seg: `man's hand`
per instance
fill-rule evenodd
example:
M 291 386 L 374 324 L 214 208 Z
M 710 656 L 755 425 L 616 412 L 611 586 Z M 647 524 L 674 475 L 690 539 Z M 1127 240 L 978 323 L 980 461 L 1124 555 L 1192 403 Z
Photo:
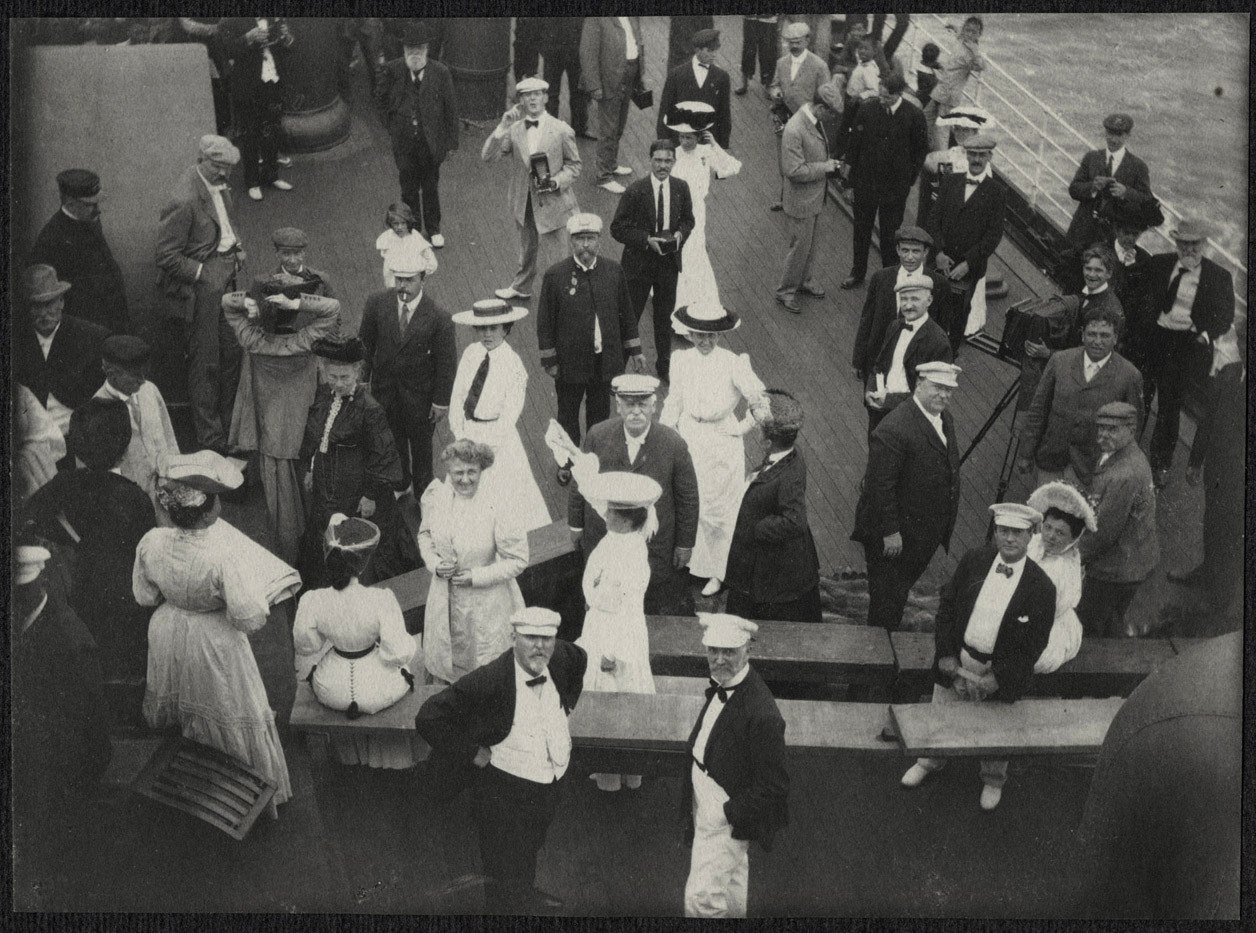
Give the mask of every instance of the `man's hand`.
M 938 270 L 947 275 L 952 266 L 953 261 L 948 255 L 942 252 L 938 252 L 935 259 Z
M 603 655 L 601 659 L 600 666 L 601 671 L 609 673 L 614 672 L 617 663 L 614 657 L 615 656 Z
M 1110 183 L 1114 181 L 1111 177 L 1103 176 L 1098 176 L 1092 180 L 1091 184 L 1092 190 L 1094 195 L 1098 195 L 1107 189 Z
M 544 366 L 545 373 L 552 379 L 557 380 L 559 373 L 559 368 L 558 364 L 554 364 L 550 365 Z
M 304 475 L 302 483 L 304 491 L 308 494 L 312 493 L 314 484 L 313 470 L 308 470 Z
M 1201 486 L 1203 478 L 1201 467 L 1192 466 L 1188 466 L 1185 476 L 1187 483 L 1192 486 Z
M 457 572 L 458 568 L 456 561 L 441 560 L 436 567 L 434 571 L 437 577 L 448 580 Z
M 433 404 L 431 407 L 429 415 L 429 421 L 433 424 L 437 423 L 448 413 L 448 406 L 444 406 Z
M 450 577 L 449 581 L 452 585 L 460 587 L 470 587 L 472 584 L 472 572 L 469 570 L 459 570 Z
M 963 279 L 967 276 L 969 269 L 967 261 L 961 261 L 952 267 L 949 273 L 947 273 L 949 279 L 953 281 L 958 281 Z
M 1030 473 L 1033 469 L 1033 463 L 1029 458 L 1023 457 L 1019 457 L 1016 461 L 1016 468 L 1019 473 L 1024 474 Z
M 1113 180 L 1108 188 L 1109 193 L 1114 197 L 1120 199 L 1125 198 L 1128 188 L 1121 183 Z
M 374 514 L 376 510 L 376 505 L 373 499 L 364 496 L 359 500 L 358 511 L 361 518 L 370 519 Z
M 271 303 L 287 310 L 299 310 L 301 302 L 299 298 L 291 298 L 279 293 L 278 295 L 270 296 L 267 300 Z
M 869 391 L 865 393 L 865 401 L 868 407 L 878 411 L 882 409 L 885 398 L 885 394 L 880 394 L 875 391 Z
M 519 106 L 515 105 L 505 111 L 499 124 L 500 130 L 507 130 L 521 118 L 521 111 Z
M 478 768 L 485 768 L 491 761 L 492 754 L 491 749 L 481 746 L 477 751 L 473 759 L 474 766 Z
M 678 570 L 687 566 L 689 562 L 692 552 L 692 548 L 675 547 L 673 557 L 673 567 Z
M 1043 342 L 1030 340 L 1024 341 L 1024 350 L 1028 356 L 1038 359 L 1048 359 L 1051 355 L 1051 351 Z
M 246 296 L 244 300 L 244 306 L 247 316 L 251 320 L 256 320 L 260 315 L 260 307 L 255 299 Z
M 995 693 L 998 689 L 998 683 L 993 672 L 986 672 L 973 687 L 977 699 L 983 699 Z
M 782 99 L 783 95 L 779 87 L 769 87 L 769 98 L 774 101 L 778 101 Z
M 954 656 L 946 656 L 938 659 L 938 666 L 939 672 L 946 676 L 955 676 L 958 666 L 958 659 Z
M 894 533 L 883 538 L 883 555 L 886 557 L 896 557 L 902 552 L 903 542 L 901 533 Z
M 260 26 L 256 26 L 245 33 L 244 39 L 251 44 L 261 44 L 266 41 L 268 34 L 268 30 L 264 29 Z
M 649 236 L 647 239 L 648 247 L 661 256 L 663 255 L 662 250 L 662 244 L 666 239 L 655 236 Z
M 685 238 L 685 232 L 679 229 L 674 232 L 674 240 L 676 245 L 678 251 L 682 245 Z
M 629 356 L 626 366 L 626 370 L 631 373 L 638 374 L 643 374 L 647 371 L 644 356 L 639 354 Z

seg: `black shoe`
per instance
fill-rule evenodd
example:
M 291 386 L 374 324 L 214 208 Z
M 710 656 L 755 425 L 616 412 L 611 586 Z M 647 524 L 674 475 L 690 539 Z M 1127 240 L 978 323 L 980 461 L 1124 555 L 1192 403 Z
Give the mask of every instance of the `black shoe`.
M 851 275 L 841 282 L 839 287 L 844 290 L 852 290 L 861 287 L 864 283 L 864 279 L 862 276 L 858 277 Z
M 1168 468 L 1153 468 L 1153 483 L 1156 489 L 1162 489 L 1168 484 L 1170 472 Z
M 783 204 L 780 202 L 776 202 L 770 207 L 770 211 L 775 212 L 783 212 Z
M 572 474 L 569 467 L 559 467 L 556 472 L 556 479 L 559 485 L 565 487 L 571 482 Z

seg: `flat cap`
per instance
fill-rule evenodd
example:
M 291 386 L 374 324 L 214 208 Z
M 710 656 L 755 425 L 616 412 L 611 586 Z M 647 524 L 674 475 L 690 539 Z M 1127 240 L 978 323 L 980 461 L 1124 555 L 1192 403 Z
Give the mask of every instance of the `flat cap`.
M 916 272 L 907 274 L 897 281 L 895 287 L 895 293 L 909 290 L 922 289 L 932 292 L 934 288 L 934 280 L 930 276 L 925 274 L 922 270 L 917 270 Z
M 1202 224 L 1193 219 L 1183 219 L 1170 233 L 1171 238 L 1176 241 L 1185 242 L 1202 242 L 1207 236 Z
M 92 199 L 99 195 L 101 188 L 99 176 L 90 170 L 74 168 L 60 172 L 56 177 L 58 188 L 62 195 L 82 200 Z
M 275 249 L 305 249 L 309 243 L 307 233 L 295 227 L 284 227 L 276 230 L 272 233 L 272 241 Z
M 997 141 L 988 135 L 978 134 L 964 141 L 962 145 L 966 151 L 993 151 L 997 146 Z
M 902 225 L 895 233 L 895 242 L 917 242 L 929 247 L 933 247 L 933 241 L 931 235 L 921 227 L 913 225 Z
M 990 506 L 989 510 L 993 513 L 993 521 L 996 526 L 1025 530 L 1030 530 L 1042 521 L 1042 514 L 1029 506 L 1017 503 L 997 503 Z
M 811 32 L 810 27 L 804 22 L 796 21 L 786 24 L 781 30 L 781 35 L 784 40 L 795 39 L 810 37 Z
M 241 157 L 239 149 L 224 137 L 207 133 L 199 139 L 198 151 L 201 157 L 224 164 L 235 165 L 240 161 Z
M 549 84 L 541 78 L 534 76 L 524 78 L 516 83 L 515 90 L 515 94 L 522 94 L 532 92 L 549 90 Z
M 963 372 L 960 366 L 940 361 L 933 361 L 919 364 L 915 367 L 918 377 L 926 379 L 936 384 L 953 388 L 958 388 L 958 375 Z
M 1126 113 L 1110 113 L 1103 121 L 1103 125 L 1105 129 L 1111 132 L 1123 134 L 1127 134 L 1131 132 L 1134 124 L 1132 117 Z
M 601 233 L 603 229 L 603 222 L 600 216 L 591 213 L 581 212 L 572 215 L 566 222 L 566 229 L 569 236 L 583 233 Z
M 519 609 L 511 617 L 510 622 L 513 629 L 518 635 L 556 636 L 561 620 L 560 615 L 555 611 L 539 606 L 531 606 Z
M 144 364 L 149 360 L 151 351 L 149 345 L 140 338 L 129 335 L 111 335 L 104 340 L 101 346 L 102 359 L 120 366 L 129 367 L 136 367 Z
M 724 613 L 698 613 L 699 624 L 703 627 L 702 644 L 707 647 L 722 648 L 739 648 L 747 644 L 758 629 L 758 624 L 735 615 Z
M 690 39 L 691 47 L 695 49 L 702 48 L 718 49 L 720 46 L 720 30 L 712 28 L 704 28 L 694 32 Z
M 653 395 L 657 392 L 660 382 L 658 378 L 644 374 L 625 373 L 612 378 L 612 392 L 618 396 L 631 397 L 640 397 Z
M 1137 422 L 1137 410 L 1132 404 L 1122 401 L 1114 401 L 1105 404 L 1098 409 L 1095 416 L 1097 422 L 1101 421 L 1113 423 L 1128 423 L 1133 424 Z

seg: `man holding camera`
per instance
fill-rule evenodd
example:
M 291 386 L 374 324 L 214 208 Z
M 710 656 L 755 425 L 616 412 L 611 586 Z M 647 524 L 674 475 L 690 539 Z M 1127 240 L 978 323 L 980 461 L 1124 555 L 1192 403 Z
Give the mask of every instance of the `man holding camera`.
M 295 40 L 283 18 L 230 18 L 220 25 L 219 35 L 226 53 L 233 61 L 230 76 L 232 104 L 242 156 L 244 178 L 250 199 L 259 201 L 263 199 L 262 185 L 269 185 L 281 191 L 291 190 L 293 185 L 277 176 L 277 164 L 281 131 L 282 99 L 281 82 L 284 58 Z
M 506 195 L 520 237 L 519 268 L 509 286 L 495 291 L 496 297 L 508 301 L 529 299 L 539 264 L 546 268 L 560 260 L 564 251 L 563 235 L 567 220 L 580 209 L 572 187 L 583 166 L 571 126 L 546 112 L 549 84 L 540 78 L 530 77 L 516 83 L 517 104 L 506 111 L 498 125 L 485 141 L 481 153 L 482 161 L 493 162 L 512 153 L 516 156 Z

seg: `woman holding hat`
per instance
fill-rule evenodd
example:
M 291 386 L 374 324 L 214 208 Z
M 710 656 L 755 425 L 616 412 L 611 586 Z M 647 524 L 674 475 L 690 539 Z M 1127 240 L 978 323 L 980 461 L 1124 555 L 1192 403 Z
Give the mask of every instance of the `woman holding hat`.
M 380 529 L 371 522 L 338 513 L 332 516 L 324 537 L 325 560 L 330 587 L 304 593 L 293 624 L 297 677 L 309 680 L 318 702 L 331 709 L 345 711 L 349 719 L 378 712 L 394 704 L 412 689 L 414 678 L 409 669 L 416 647 L 415 639 L 407 633 L 397 597 L 387 588 L 365 587 L 358 581 L 380 540 Z M 337 735 L 332 740 L 339 763 L 388 768 L 408 768 L 414 764 L 408 735 Z
M 1034 666 L 1034 673 L 1050 673 L 1077 656 L 1082 639 L 1083 629 L 1075 610 L 1080 599 L 1082 586 L 1082 567 L 1078 544 L 1084 531 L 1096 532 L 1097 526 L 1094 510 L 1081 492 L 1073 486 L 1063 481 L 1052 481 L 1041 486 L 1029 497 L 1027 505 L 1043 515 L 1042 523 L 1028 545 L 1028 556 L 1044 570 L 1055 586 L 1056 598 L 1054 621 L 1046 647 Z
M 673 355 L 670 390 L 659 421 L 676 430 L 687 443 L 698 479 L 700 508 L 697 539 L 689 566 L 692 575 L 709 578 L 702 595 L 710 596 L 720 591 L 740 500 L 745 484 L 745 455 L 742 437 L 756 422 L 749 412 L 764 402 L 765 385 L 754 372 L 747 354 L 736 355 L 721 345 L 720 335 L 739 326 L 738 316 L 710 303 L 678 308 L 672 315 L 674 324 L 694 346 Z M 735 411 L 744 401 L 749 409 L 739 420 Z
M 685 181 L 689 186 L 693 203 L 694 229 L 684 244 L 684 262 L 677 281 L 676 308 L 704 301 L 719 302 L 718 288 L 706 245 L 706 202 L 712 175 L 720 179 L 739 174 L 742 163 L 725 151 L 715 139 L 710 130 L 715 121 L 715 110 L 709 103 L 688 101 L 674 105 L 664 125 L 678 136 L 679 145 L 672 176 Z
M 478 341 L 468 345 L 462 356 L 455 376 L 450 400 L 449 423 L 455 439 L 466 438 L 489 447 L 493 451 L 495 468 L 484 477 L 486 492 L 502 496 L 503 503 L 509 503 L 525 532 L 549 525 L 552 520 L 533 474 L 517 427 L 526 399 L 528 376 L 520 357 L 506 341 L 514 322 L 527 316 L 528 311 L 499 299 L 476 301 L 472 309 L 451 315 L 455 323 L 473 328 Z
M 220 518 L 219 494 L 240 487 L 244 478 L 232 461 L 205 449 L 192 454 L 164 456 L 158 466 L 158 502 L 174 526 L 154 528 L 141 539 L 136 554 L 132 580 L 133 596 L 140 605 L 158 607 L 150 622 L 147 679 L 143 710 L 146 721 L 156 730 L 178 725 L 185 737 L 216 748 L 248 764 L 277 786 L 269 808 L 271 815 L 293 795 L 284 754 L 248 634 L 264 627 L 271 606 L 294 595 L 301 583 L 296 571 Z
M 483 472 L 495 464 L 494 452 L 486 445 L 463 437 L 447 446 L 440 456 L 447 469 L 446 480 L 435 479 L 422 495 L 418 545 L 423 564 L 433 572 L 425 612 L 423 648 L 425 666 L 434 678 L 448 684 L 493 660 L 510 646 L 510 616 L 525 604 L 516 579 L 528 565 L 528 540 L 511 502 L 485 492 L 482 482 Z

